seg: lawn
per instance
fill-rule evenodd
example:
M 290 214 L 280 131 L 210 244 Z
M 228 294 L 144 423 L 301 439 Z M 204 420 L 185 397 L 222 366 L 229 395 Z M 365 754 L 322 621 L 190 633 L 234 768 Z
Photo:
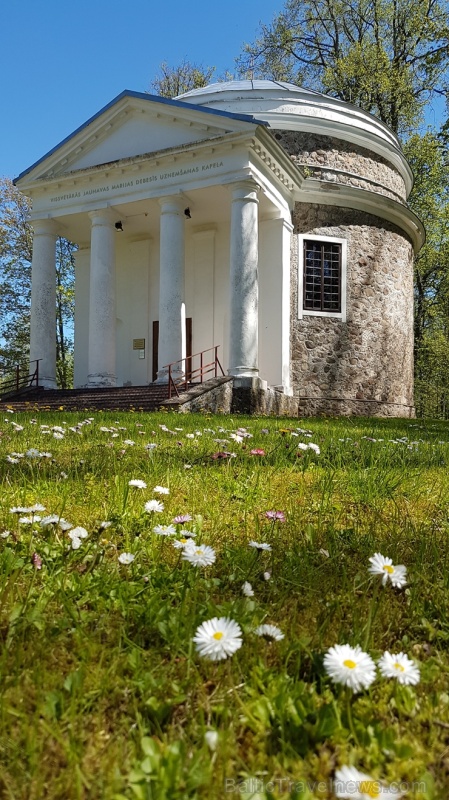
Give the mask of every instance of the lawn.
M 310 420 L 139 413 L 10 413 L 4 409 L 0 426 L 1 507 L 0 512 L 0 797 L 11 800 L 172 800 L 233 798 L 261 800 L 399 797 L 441 800 L 449 796 L 449 428 L 442 422 L 364 419 Z

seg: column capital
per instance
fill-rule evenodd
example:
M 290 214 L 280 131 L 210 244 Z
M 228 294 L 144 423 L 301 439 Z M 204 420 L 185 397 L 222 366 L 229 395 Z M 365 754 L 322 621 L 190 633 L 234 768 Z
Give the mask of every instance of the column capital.
M 179 195 L 171 195 L 164 197 L 158 198 L 158 202 L 161 209 L 161 214 L 165 214 L 170 213 L 175 214 L 179 214 L 183 213 L 187 203 L 186 199 Z
M 261 187 L 251 176 L 241 178 L 229 183 L 228 185 L 232 193 L 232 202 L 240 200 L 245 200 L 251 202 L 258 202 L 258 193 Z
M 98 225 L 111 226 L 118 220 L 119 214 L 111 209 L 109 208 L 105 208 L 101 209 L 96 209 L 87 213 L 91 221 L 91 226 Z
M 58 234 L 58 228 L 56 222 L 50 218 L 45 219 L 39 219 L 31 220 L 31 224 L 34 232 L 34 236 L 45 235 L 53 235 L 56 237 Z

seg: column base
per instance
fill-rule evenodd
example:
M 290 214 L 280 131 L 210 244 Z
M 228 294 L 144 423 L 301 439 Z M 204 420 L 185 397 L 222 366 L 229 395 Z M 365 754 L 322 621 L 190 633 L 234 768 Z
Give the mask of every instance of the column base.
M 163 369 L 158 371 L 156 379 L 153 383 L 160 384 L 168 384 L 169 380 L 169 375 L 168 370 Z M 180 369 L 172 370 L 171 375 L 174 381 L 182 380 L 185 377 L 185 373 Z
M 115 375 L 108 373 L 100 373 L 98 374 L 89 374 L 87 381 L 87 388 L 117 387 L 117 380 Z
M 39 376 L 39 387 L 42 387 L 46 389 L 57 389 L 57 383 L 55 378 L 51 377 L 44 377 Z
M 237 378 L 259 378 L 259 370 L 255 367 L 238 366 L 228 369 L 228 375 Z

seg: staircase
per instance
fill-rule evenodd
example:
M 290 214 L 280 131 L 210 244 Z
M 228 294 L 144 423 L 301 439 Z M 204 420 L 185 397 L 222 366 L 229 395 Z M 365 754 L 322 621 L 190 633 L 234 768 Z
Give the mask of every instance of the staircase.
M 0 400 L 0 410 L 7 407 L 19 411 L 34 411 L 57 410 L 86 412 L 91 411 L 127 411 L 131 410 L 140 411 L 157 411 L 168 397 L 168 385 L 152 384 L 143 386 L 66 389 L 44 389 L 40 387 L 30 389 L 18 395 Z

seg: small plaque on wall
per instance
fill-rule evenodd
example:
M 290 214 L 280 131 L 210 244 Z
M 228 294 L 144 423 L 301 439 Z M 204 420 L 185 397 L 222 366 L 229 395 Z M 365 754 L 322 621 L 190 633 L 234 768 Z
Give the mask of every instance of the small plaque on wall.
M 138 339 L 133 339 L 133 350 L 144 350 L 145 348 L 145 340 L 144 338 L 140 338 Z

